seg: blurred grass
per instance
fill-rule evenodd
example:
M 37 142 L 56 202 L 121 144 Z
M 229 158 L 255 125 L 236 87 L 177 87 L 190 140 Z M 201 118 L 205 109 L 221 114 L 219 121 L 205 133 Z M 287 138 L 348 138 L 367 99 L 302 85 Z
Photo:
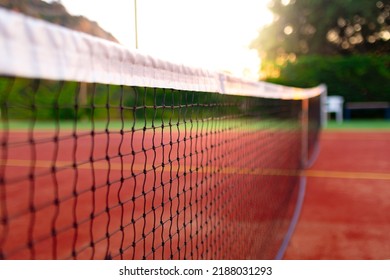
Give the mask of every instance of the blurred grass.
M 28 120 L 23 121 L 19 120 L 10 120 L 7 122 L 0 122 L 0 131 L 7 129 L 14 131 L 26 131 L 33 128 L 36 130 L 54 130 L 58 129 L 65 130 L 91 130 L 92 128 L 96 130 L 104 130 L 107 128 L 111 131 L 118 131 L 121 129 L 128 131 L 132 129 L 140 130 L 144 128 L 150 129 L 154 127 L 161 129 L 161 125 L 164 124 L 165 129 L 169 129 L 169 127 L 184 129 L 184 128 L 191 129 L 217 129 L 223 127 L 227 127 L 248 130 L 276 130 L 274 131 L 282 130 L 282 131 L 298 129 L 298 123 L 287 120 L 265 119 L 257 120 L 259 119 L 221 120 L 214 121 L 211 119 L 205 119 L 203 120 L 194 118 L 191 123 L 188 119 L 185 124 L 183 121 L 164 119 L 165 120 L 157 119 L 153 122 L 151 119 L 143 120 L 124 120 L 124 124 L 119 120 L 115 119 L 108 122 L 104 120 L 97 120 L 93 121 L 87 120 L 70 121 L 70 120 L 51 121 L 45 120 L 32 122 Z
M 353 120 L 345 120 L 341 123 L 338 123 L 334 120 L 329 120 L 327 126 L 324 130 L 390 130 L 390 120 L 380 119 L 355 119 Z
M 357 119 L 355 120 L 345 120 L 340 124 L 333 120 L 329 120 L 325 130 L 390 130 L 390 120 L 378 119 Z M 284 122 L 277 120 L 264 120 L 260 122 L 248 121 L 245 125 L 245 129 L 286 129 L 294 127 L 294 123 Z M 41 130 L 54 130 L 58 124 L 61 129 L 70 130 L 74 129 L 75 121 L 60 121 L 57 125 L 55 122 L 43 121 L 34 122 L 34 128 Z M 86 130 L 90 130 L 93 126 L 95 129 L 102 130 L 108 127 L 106 122 L 102 120 L 98 120 L 93 123 L 89 121 L 77 121 L 77 129 Z M 8 122 L 8 128 L 12 130 L 26 130 L 31 128 L 31 122 L 27 121 L 15 121 L 13 120 Z M 144 121 L 137 121 L 135 123 L 131 120 L 125 122 L 122 129 L 131 130 L 132 126 L 136 129 L 140 129 L 144 127 L 145 123 Z M 118 130 L 122 128 L 122 123 L 118 120 L 111 120 L 108 126 L 110 130 Z M 226 125 L 236 127 L 242 126 L 242 122 L 231 120 L 229 121 L 223 121 Z M 152 128 L 152 120 L 147 120 L 146 125 L 147 128 Z M 157 127 L 161 126 L 161 120 L 158 120 L 153 124 Z M 164 120 L 165 127 L 169 127 L 169 120 Z M 194 119 L 192 126 L 196 128 L 197 124 Z M 172 121 L 172 127 L 177 125 L 176 121 Z M 191 125 L 188 121 L 186 125 L 188 129 Z M 1 124 L 0 129 L 5 129 L 4 124 Z M 182 121 L 179 126 L 184 127 Z M 202 126 L 201 121 L 197 125 Z M 207 123 L 202 124 L 207 127 Z M 209 126 L 214 126 L 210 122 Z

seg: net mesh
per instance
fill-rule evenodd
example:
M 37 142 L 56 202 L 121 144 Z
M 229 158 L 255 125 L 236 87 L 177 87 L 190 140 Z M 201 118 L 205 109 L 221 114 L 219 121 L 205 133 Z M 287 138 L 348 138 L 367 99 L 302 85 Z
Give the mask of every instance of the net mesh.
M 302 101 L 257 98 L 165 89 L 147 88 L 3 77 L 0 81 L 2 125 L 0 133 L 1 147 L 0 185 L 1 195 L 1 258 L 6 259 L 268 259 L 274 257 L 289 225 L 297 197 L 302 148 Z
M 124 49 L 120 46 L 0 9 L 0 46 L 4 54 L 0 62 L 0 259 L 271 259 L 281 255 L 280 250 L 292 228 L 291 219 L 297 216 L 297 205 L 302 197 L 301 170 L 309 163 L 316 151 L 321 124 L 321 92 L 327 92 L 322 88 L 304 90 L 246 81 L 233 77 L 169 63 Z

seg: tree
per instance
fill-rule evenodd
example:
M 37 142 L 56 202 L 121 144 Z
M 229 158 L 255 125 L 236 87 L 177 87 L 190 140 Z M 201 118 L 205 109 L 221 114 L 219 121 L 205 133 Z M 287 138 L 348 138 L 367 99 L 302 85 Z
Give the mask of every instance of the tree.
M 39 0 L 0 0 L 0 7 L 15 11 L 40 19 L 72 29 L 83 32 L 108 40 L 115 42 L 119 41 L 111 34 L 102 29 L 97 23 L 82 16 L 73 16 L 68 13 L 66 9 L 61 3 L 61 1 L 47 2 Z M 92 0 L 91 2 L 91 8 L 93 8 Z
M 263 28 L 256 39 L 252 43 L 252 48 L 257 49 L 262 60 L 285 62 L 294 60 L 301 55 L 316 54 L 324 55 L 347 54 L 386 54 L 390 52 L 390 0 L 274 0 L 270 0 L 269 9 L 275 14 L 273 23 Z

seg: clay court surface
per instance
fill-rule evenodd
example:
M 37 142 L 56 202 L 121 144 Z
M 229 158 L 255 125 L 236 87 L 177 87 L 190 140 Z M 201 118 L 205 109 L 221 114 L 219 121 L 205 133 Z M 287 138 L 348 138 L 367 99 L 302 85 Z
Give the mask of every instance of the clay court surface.
M 17 203 L 9 204 L 8 213 L 19 218 L 9 225 L 7 232 L 8 244 L 14 245 L 16 240 L 42 239 L 34 253 L 36 258 L 49 258 L 54 255 L 60 258 L 71 255 L 70 249 L 62 252 L 61 248 L 82 248 L 78 258 L 105 258 L 109 246 L 118 247 L 123 242 L 128 244 L 143 238 L 140 234 L 129 239 L 118 230 L 126 213 L 140 217 L 134 223 L 137 227 L 136 231 L 144 233 L 151 232 L 158 219 L 164 220 L 167 225 L 144 237 L 145 242 L 140 242 L 137 250 L 132 251 L 128 258 L 142 258 L 142 252 L 156 242 L 155 236 L 160 236 L 164 239 L 175 237 L 180 224 L 186 224 L 195 214 L 196 209 L 188 208 L 170 202 L 164 207 L 157 207 L 164 200 L 180 195 L 187 203 L 201 197 L 207 190 L 192 194 L 178 191 L 176 187 L 165 193 L 160 189 L 142 189 L 142 193 L 134 193 L 133 196 L 139 197 L 133 207 L 128 206 L 132 198 L 122 191 L 127 186 L 114 178 L 132 177 L 131 172 L 137 173 L 137 179 L 129 182 L 150 185 L 154 182 L 166 182 L 170 179 L 162 175 L 161 169 L 169 169 L 173 175 L 178 174 L 178 167 L 159 167 L 155 175 L 143 176 L 142 169 L 150 169 L 153 165 L 154 151 L 140 152 L 137 162 L 122 163 L 131 153 L 126 150 L 122 150 L 123 157 L 110 160 L 110 167 L 105 160 L 105 152 L 112 156 L 118 153 L 120 138 L 113 138 L 110 147 L 104 134 L 99 136 L 94 136 L 95 141 L 89 141 L 92 136 L 86 135 L 82 137 L 77 148 L 81 158 L 74 158 L 68 147 L 74 147 L 71 137 L 60 145 L 52 143 L 47 144 L 36 142 L 35 153 L 31 154 L 31 148 L 22 148 L 16 145 L 8 154 L 8 181 L 15 181 L 14 192 L 6 194 L 8 198 L 18 197 L 17 201 L 27 208 L 21 210 Z M 292 239 L 285 255 L 285 259 L 390 259 L 390 131 L 380 132 L 340 132 L 327 130 L 321 134 L 321 151 L 315 164 L 305 172 L 307 177 L 307 191 L 300 219 Z M 72 168 L 53 174 L 50 161 L 54 158 L 60 159 L 56 168 L 71 166 L 74 160 L 83 162 L 76 173 Z M 28 183 L 29 191 L 23 189 L 24 184 L 18 184 L 19 179 L 28 180 L 28 174 L 32 171 L 30 164 L 35 161 L 34 174 L 43 172 L 46 176 L 36 176 L 36 183 Z M 248 207 L 253 209 L 260 201 L 251 195 L 252 202 L 248 201 L 242 204 L 239 219 L 243 218 Z M 198 179 L 194 175 L 176 180 L 184 188 Z M 168 148 L 160 152 L 166 158 L 175 159 L 179 150 Z M 76 186 L 80 185 L 89 186 L 93 184 L 98 186 L 95 191 L 78 189 L 78 199 L 73 198 Z M 235 168 L 224 175 L 231 180 L 243 180 L 239 173 Z M 251 182 L 258 174 L 246 175 L 241 185 L 251 186 Z M 26 247 L 12 258 L 30 258 Z M 15 233 L 19 227 L 33 229 L 30 234 L 26 233 L 22 236 Z M 155 211 L 146 214 L 154 219 L 144 219 L 141 214 L 156 204 Z M 91 170 L 92 164 L 88 159 L 92 150 L 97 152 L 92 155 L 100 160 L 93 163 L 95 171 Z M 29 214 L 29 202 L 33 196 L 35 200 L 35 212 Z M 61 188 L 59 183 L 71 180 L 74 188 Z M 168 258 L 169 249 L 165 253 L 161 247 L 154 254 Z M 60 223 L 68 226 L 56 232 L 49 232 Z M 62 197 L 61 207 L 55 208 L 56 197 Z M 187 170 L 193 164 L 189 158 L 182 169 Z M 169 220 L 178 210 L 182 219 Z M 100 224 L 109 224 L 108 228 L 102 228 L 102 232 L 95 230 Z M 110 243 L 106 245 L 105 230 L 110 232 Z M 142 151 L 139 141 L 135 141 L 133 149 Z M 192 235 L 195 228 L 188 226 L 186 235 Z M 182 240 L 176 240 L 170 245 L 174 247 L 180 242 L 186 242 L 186 237 Z M 277 168 L 288 168 L 282 163 L 274 162 Z M 72 230 L 72 218 L 77 220 L 76 230 Z M 88 214 L 92 212 L 96 213 L 93 224 Z M 34 221 L 46 221 L 37 229 Z M 115 215 L 123 217 L 118 221 L 109 219 Z M 41 186 L 58 186 L 44 191 Z M 250 156 L 258 158 L 265 153 L 260 152 Z M 282 180 L 291 176 L 270 176 Z M 70 209 L 76 209 L 74 216 L 68 216 Z M 188 146 L 181 148 L 188 151 L 197 148 Z M 110 216 L 104 206 L 116 204 L 110 207 Z M 95 240 L 94 244 L 82 243 L 86 240 Z M 285 140 L 293 139 L 292 135 L 285 134 Z M 146 137 L 149 141 L 145 148 L 151 145 L 152 137 Z M 284 146 L 287 150 L 291 146 L 288 140 Z M 117 205 L 118 199 L 123 202 L 123 208 Z M 128 173 L 121 173 L 122 167 L 126 167 Z M 26 138 L 24 134 L 12 134 L 19 137 Z M 59 251 L 46 250 L 55 246 Z M 52 240 L 43 241 L 50 236 L 56 237 Z M 238 151 L 237 147 L 232 146 L 230 151 Z M 230 199 L 221 193 L 221 199 Z M 268 146 L 276 139 L 269 139 Z M 103 187 L 110 184 L 110 191 Z M 279 189 L 268 188 L 274 192 Z M 146 199 L 140 197 L 144 192 Z M 74 244 L 75 236 L 79 240 Z M 90 180 L 95 177 L 95 182 Z
M 0 244 L 6 257 L 13 259 L 90 259 L 119 258 L 121 248 L 125 259 L 172 259 L 227 258 L 238 259 L 244 256 L 253 259 L 275 255 L 286 231 L 293 211 L 297 188 L 292 187 L 298 183 L 296 166 L 299 153 L 298 145 L 300 136 L 299 131 L 266 134 L 249 129 L 245 135 L 226 132 L 223 136 L 211 135 L 186 144 L 184 137 L 190 137 L 191 133 L 155 133 L 139 131 L 127 134 L 97 132 L 93 134 L 82 130 L 76 138 L 70 130 L 59 134 L 49 130 L 34 132 L 34 142 L 29 141 L 30 134 L 19 130 L 5 135 L 11 144 L 3 155 L 6 159 L 3 170 L 6 183 L 2 193 L 6 207 L 0 208 L 0 216 L 8 217 L 7 222 L 0 229 Z M 222 138 L 224 148 L 210 153 L 199 152 Z M 216 256 L 208 252 L 208 242 L 216 242 Z M 274 143 L 280 143 L 278 151 L 286 156 L 277 158 L 273 152 Z M 259 162 L 267 163 L 268 169 L 257 169 Z M 241 146 L 253 152 L 243 157 Z M 260 149 L 255 147 L 260 138 L 262 145 Z M 237 237 L 244 233 L 246 239 Z M 260 245 L 262 249 L 254 252 Z M 226 166 L 218 171 L 219 166 Z M 271 196 L 273 203 L 268 203 Z
M 328 131 L 322 132 L 321 143 L 321 150 L 317 161 L 306 173 L 308 177 L 306 195 L 300 219 L 285 255 L 285 259 L 350 259 L 354 260 L 383 259 L 390 259 L 390 131 L 381 132 L 366 131 L 362 132 L 352 131 L 346 132 Z

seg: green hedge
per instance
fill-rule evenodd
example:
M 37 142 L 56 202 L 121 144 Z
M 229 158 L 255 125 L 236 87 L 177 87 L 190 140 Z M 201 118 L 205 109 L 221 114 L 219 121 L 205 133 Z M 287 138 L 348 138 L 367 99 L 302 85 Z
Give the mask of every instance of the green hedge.
M 354 55 L 350 56 L 307 56 L 301 57 L 294 62 L 287 63 L 281 70 L 280 77 L 267 79 L 267 81 L 290 86 L 303 87 L 312 87 L 322 83 L 327 85 L 329 95 L 340 95 L 344 97 L 346 102 L 353 101 L 386 101 L 390 102 L 390 55 L 381 56 L 369 55 Z

